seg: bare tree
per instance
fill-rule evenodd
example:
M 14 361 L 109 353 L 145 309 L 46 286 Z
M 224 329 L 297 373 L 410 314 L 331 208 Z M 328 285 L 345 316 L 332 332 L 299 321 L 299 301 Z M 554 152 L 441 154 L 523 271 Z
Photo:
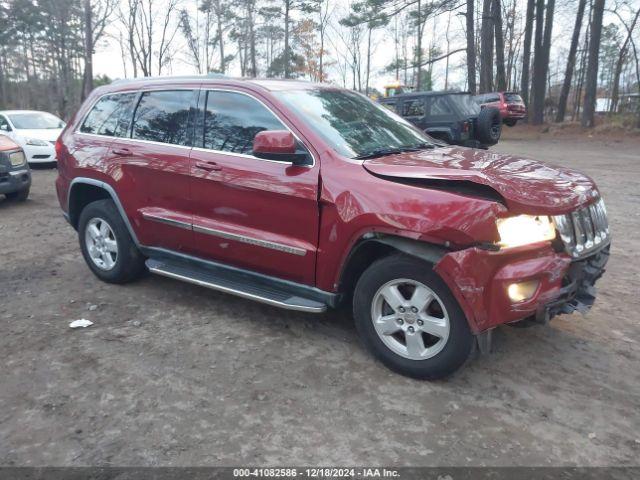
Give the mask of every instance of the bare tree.
M 504 53 L 505 50 L 504 45 L 504 41 L 502 19 L 502 4 L 501 0 L 493 0 L 492 7 L 492 15 L 494 20 L 495 32 L 496 67 L 496 88 L 500 91 L 506 91 L 506 77 Z
M 493 88 L 493 63 L 494 51 L 493 47 L 495 26 L 492 11 L 492 7 L 494 0 L 483 0 L 483 4 L 481 28 L 481 51 L 480 74 L 480 93 L 490 92 Z
M 585 91 L 583 110 L 581 121 L 582 127 L 594 127 L 594 121 L 597 87 L 599 52 L 602 28 L 603 15 L 605 4 L 605 0 L 594 0 L 591 24 L 590 30 L 591 30 L 588 54 L 588 61 L 586 70 Z
M 555 0 L 548 0 L 546 7 L 546 15 L 543 23 L 544 9 L 544 0 L 538 0 L 536 16 L 536 38 L 534 64 L 532 83 L 532 97 L 530 113 L 531 123 L 535 125 L 543 124 L 544 118 L 544 109 L 549 69 L 549 59 L 551 43 L 551 37 L 555 4 Z
M 476 54 L 477 56 L 475 41 L 475 29 L 474 8 L 475 0 L 466 0 L 466 11 L 465 15 L 466 23 L 466 46 L 467 68 L 468 89 L 470 93 L 475 94 L 476 92 Z
M 531 55 L 531 45 L 533 34 L 533 28 L 536 4 L 536 0 L 527 0 L 527 6 L 525 20 L 525 29 L 523 47 L 523 61 L 521 79 L 521 95 L 526 106 L 529 104 L 530 63 Z
M 567 59 L 567 63 L 562 87 L 558 103 L 558 107 L 555 122 L 563 122 L 566 114 L 566 107 L 572 82 L 573 72 L 575 67 L 576 57 L 580 34 L 581 27 L 583 22 L 584 12 L 586 5 L 586 0 L 579 0 L 577 13 L 573 31 L 571 43 Z
M 115 10 L 117 4 L 117 0 L 83 0 L 84 40 L 84 61 L 83 84 L 81 99 L 86 98 L 93 89 L 93 61 L 94 47 L 103 35 L 108 24 Z
M 640 16 L 640 7 L 633 17 L 630 25 L 627 25 L 624 21 L 622 22 L 625 27 L 627 34 L 619 52 L 614 71 L 614 75 L 612 81 L 612 86 L 610 107 L 610 111 L 613 112 L 617 111 L 619 99 L 620 76 L 621 76 L 623 64 L 627 55 L 630 43 L 631 43 L 634 30 Z

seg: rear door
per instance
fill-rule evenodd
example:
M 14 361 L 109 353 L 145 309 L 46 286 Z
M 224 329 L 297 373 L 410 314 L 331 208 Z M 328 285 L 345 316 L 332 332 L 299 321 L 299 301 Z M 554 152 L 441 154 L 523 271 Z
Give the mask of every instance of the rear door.
M 193 206 L 194 251 L 198 255 L 225 263 L 306 284 L 314 284 L 316 248 L 319 224 L 318 193 L 319 165 L 295 166 L 288 162 L 260 159 L 252 155 L 253 138 L 258 132 L 266 130 L 292 130 L 264 99 L 260 99 L 246 92 L 214 89 L 201 91 L 196 134 L 192 154 L 191 191 Z
M 108 164 L 110 175 L 118 184 L 117 190 L 127 213 L 140 242 L 144 245 L 179 251 L 186 251 L 192 242 L 189 184 L 190 169 L 189 160 L 192 137 L 192 110 L 195 110 L 198 89 L 168 89 L 144 91 L 139 94 L 128 138 L 118 138 L 110 145 Z

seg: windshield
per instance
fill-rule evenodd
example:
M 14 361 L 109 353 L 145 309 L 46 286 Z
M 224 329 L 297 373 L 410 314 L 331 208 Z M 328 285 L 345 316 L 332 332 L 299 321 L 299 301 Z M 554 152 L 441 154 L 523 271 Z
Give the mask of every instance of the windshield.
M 9 114 L 8 116 L 11 122 L 16 129 L 58 129 L 64 127 L 64 122 L 57 117 L 51 114 L 43 112 L 31 112 L 27 113 L 21 113 Z
M 352 158 L 367 156 L 381 152 L 387 153 L 433 146 L 431 139 L 401 118 L 380 105 L 357 93 L 344 90 L 307 90 L 275 92 L 276 95 L 302 119 L 307 122 L 308 126 L 321 136 L 341 155 Z
M 450 96 L 451 99 L 456 105 L 460 110 L 463 115 L 467 116 L 471 116 L 478 115 L 481 109 L 480 107 L 472 95 L 468 94 L 454 94 Z

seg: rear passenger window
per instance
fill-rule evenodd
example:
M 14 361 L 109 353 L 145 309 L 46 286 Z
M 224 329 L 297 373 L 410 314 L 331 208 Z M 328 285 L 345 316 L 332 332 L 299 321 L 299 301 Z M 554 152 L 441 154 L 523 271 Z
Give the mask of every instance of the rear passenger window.
M 287 130 L 280 120 L 269 110 L 257 100 L 244 94 L 219 91 L 208 91 L 207 96 L 204 123 L 204 130 L 203 147 L 209 149 L 244 154 L 251 154 L 255 135 L 260 131 L 269 130 Z
M 128 130 L 131 119 L 133 104 L 137 94 L 135 93 L 125 93 L 104 96 L 95 104 L 85 119 L 80 129 L 81 132 L 107 136 L 124 137 L 130 136 Z
M 403 109 L 403 116 L 424 116 L 425 112 L 424 99 L 417 99 L 413 100 L 408 100 L 404 102 Z
M 175 91 L 155 91 L 143 93 L 135 113 L 132 138 L 137 139 L 179 145 L 189 145 L 189 114 L 193 91 L 189 90 L 177 90 Z

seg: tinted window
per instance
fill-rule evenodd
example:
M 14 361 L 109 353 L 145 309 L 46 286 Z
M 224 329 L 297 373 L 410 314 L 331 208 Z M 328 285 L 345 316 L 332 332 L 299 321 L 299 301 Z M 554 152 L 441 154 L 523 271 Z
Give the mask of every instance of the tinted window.
M 97 102 L 87 116 L 80 130 L 82 132 L 108 136 L 125 137 L 129 136 L 128 130 L 131 118 L 133 104 L 137 94 L 135 93 L 127 93 L 104 96 Z
M 5 117 L 1 116 L 0 117 L 0 128 L 1 128 L 6 131 L 10 131 L 10 127 Z
M 408 100 L 404 102 L 403 109 L 403 116 L 424 116 L 425 112 L 424 99 L 416 99 L 412 100 Z
M 193 95 L 192 90 L 178 90 L 174 91 L 164 91 L 144 92 L 135 113 L 132 138 L 136 139 L 181 145 L 189 145 L 189 118 L 190 106 Z
M 215 150 L 246 154 L 251 154 L 255 135 L 260 131 L 269 130 L 286 130 L 285 126 L 265 107 L 258 101 L 246 95 L 237 93 L 216 91 L 210 91 L 207 95 L 204 128 L 204 148 Z

